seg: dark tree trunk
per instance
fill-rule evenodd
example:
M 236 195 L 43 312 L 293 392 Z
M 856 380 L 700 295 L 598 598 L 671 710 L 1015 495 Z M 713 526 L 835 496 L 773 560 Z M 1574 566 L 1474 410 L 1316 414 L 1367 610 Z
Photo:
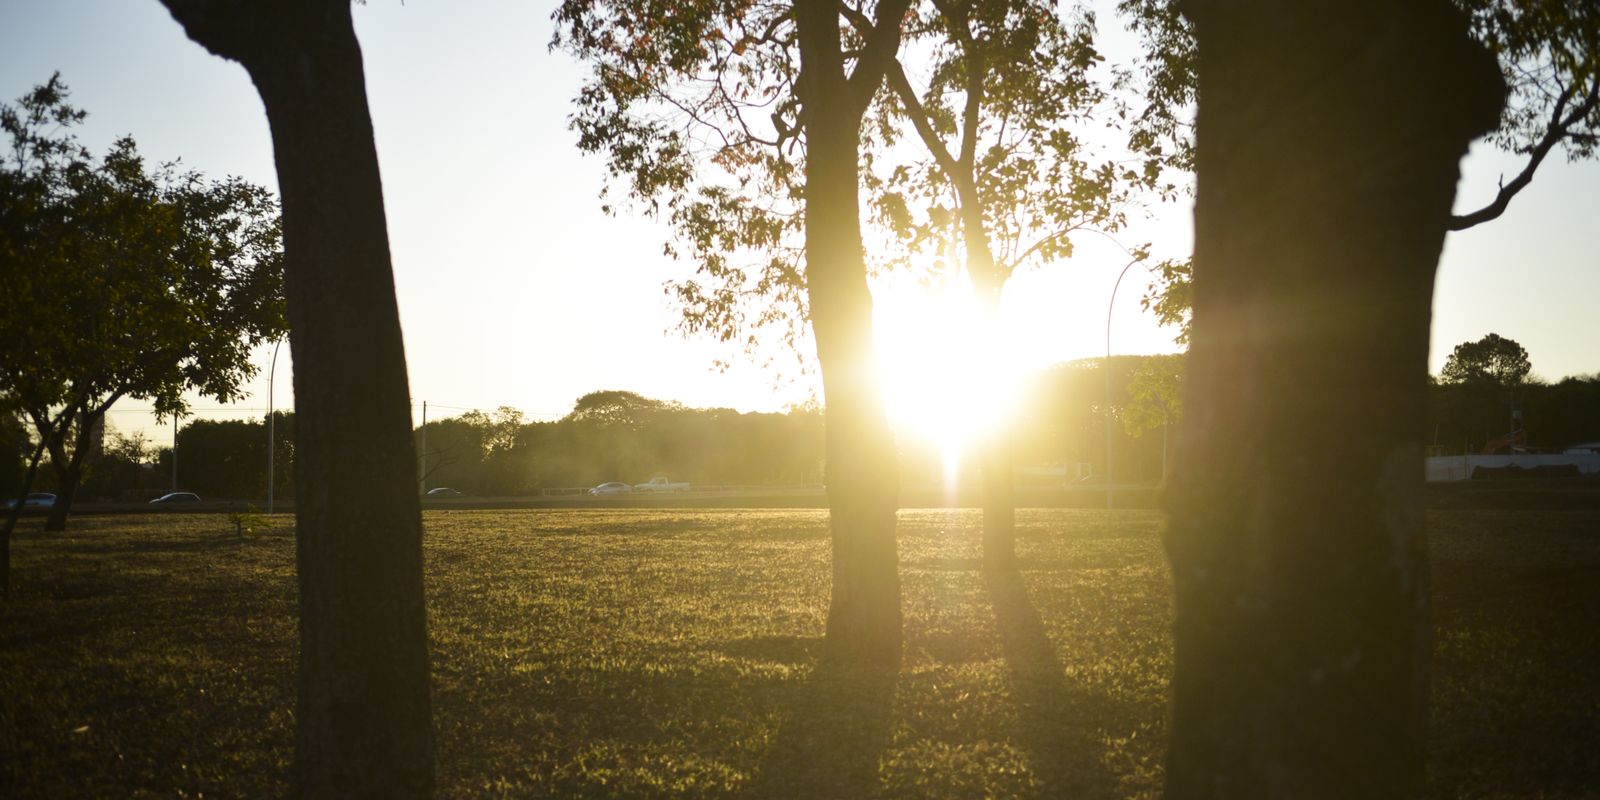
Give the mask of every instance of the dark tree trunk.
M 293 0 L 272 4 L 163 0 L 191 37 L 214 53 L 243 63 L 264 101 L 273 137 L 283 208 L 286 278 L 296 401 L 296 499 L 301 647 L 294 792 L 305 797 L 417 797 L 432 793 L 433 759 L 419 508 L 403 346 L 395 302 L 380 179 L 359 51 L 347 0 Z
M 25 499 L 31 491 L 45 447 L 45 441 L 41 440 L 35 447 L 20 491 L 13 506 L 7 511 L 3 529 L 0 533 L 0 599 L 9 600 L 11 555 L 10 551 L 12 535 L 24 507 Z
M 827 655 L 840 661 L 882 664 L 899 662 L 902 620 L 895 534 L 898 488 L 896 456 L 878 384 L 872 344 L 872 300 L 867 284 L 858 206 L 859 127 L 864 106 L 855 103 L 843 69 L 837 7 L 833 3 L 805 0 L 799 4 L 798 26 L 803 67 L 801 79 L 806 141 L 805 184 L 805 250 L 808 300 L 825 395 L 826 483 L 829 497 L 833 552 L 833 584 L 826 636 Z
M 56 498 L 48 512 L 43 529 L 48 532 L 64 532 L 67 528 L 67 521 L 82 474 L 81 467 L 81 457 L 75 452 L 66 466 L 54 469 L 57 479 Z
M 71 425 L 60 426 L 58 437 L 48 440 L 52 467 L 57 479 L 56 498 L 48 513 L 44 528 L 47 532 L 64 532 L 67 528 L 67 522 L 82 476 L 82 465 L 90 450 L 94 448 L 93 439 L 96 435 L 96 427 L 102 423 L 104 413 L 103 409 L 97 413 L 85 413 L 80 416 L 79 432 L 70 457 L 65 454 L 65 438 L 71 435 Z
M 984 569 L 991 571 L 1009 571 L 1018 568 L 1015 553 L 1015 506 L 1011 452 L 1007 446 L 1008 438 L 1004 433 L 997 431 L 989 434 L 990 438 L 982 445 L 983 451 L 981 455 Z
M 1494 126 L 1503 94 L 1494 61 L 1471 42 L 1461 16 L 1444 0 L 1294 3 L 1196 0 L 1185 8 L 1196 25 L 1200 62 L 1193 334 L 1186 410 L 1167 506 L 1166 540 L 1176 587 L 1176 667 L 1167 785 L 1168 797 L 1408 797 L 1422 789 L 1430 643 L 1420 449 L 1433 278 L 1452 204 L 1459 163 L 1470 139 Z

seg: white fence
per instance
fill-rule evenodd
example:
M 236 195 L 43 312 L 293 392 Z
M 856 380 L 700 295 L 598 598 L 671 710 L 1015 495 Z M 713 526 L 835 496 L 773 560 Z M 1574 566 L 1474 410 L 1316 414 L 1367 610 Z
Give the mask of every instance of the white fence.
M 1575 465 L 1581 474 L 1588 475 L 1600 473 L 1600 454 L 1568 454 L 1469 455 L 1428 457 L 1426 461 L 1426 481 L 1439 482 L 1466 480 L 1470 478 L 1475 467 L 1496 468 L 1516 467 L 1526 469 L 1544 466 Z

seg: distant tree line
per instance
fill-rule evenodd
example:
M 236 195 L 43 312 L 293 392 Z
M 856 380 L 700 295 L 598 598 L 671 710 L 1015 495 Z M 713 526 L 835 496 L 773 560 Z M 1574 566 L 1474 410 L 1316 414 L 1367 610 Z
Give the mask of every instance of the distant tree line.
M 431 421 L 414 432 L 427 487 L 449 486 L 475 496 L 518 496 L 546 488 L 590 486 L 613 479 L 636 484 L 658 475 L 698 484 L 773 485 L 822 483 L 824 463 L 822 412 L 812 404 L 777 413 L 741 412 L 727 408 L 696 408 L 613 389 L 585 394 L 564 419 L 530 422 L 510 406 Z M 1537 450 L 1554 450 L 1600 437 L 1600 375 L 1573 376 L 1551 383 L 1519 374 L 1513 395 L 1500 382 L 1447 370 L 1430 384 L 1428 427 L 1423 437 L 1446 454 L 1476 453 L 1509 434 L 1513 400 L 1525 435 L 1518 443 Z M 1018 473 L 1018 486 L 1056 485 L 1077 479 L 1079 464 L 1098 480 L 1105 474 L 1106 379 L 1103 358 L 1060 363 L 1035 375 L 1012 430 L 1016 465 L 1068 467 L 1065 477 Z M 1162 428 L 1177 423 L 1184 355 L 1115 356 L 1110 360 L 1113 469 L 1116 482 L 1153 483 L 1163 478 L 1163 456 L 1176 442 Z M 181 423 L 178 434 L 178 488 L 207 498 L 257 500 L 266 496 L 266 423 L 258 420 L 198 420 Z M 85 464 L 79 496 L 90 501 L 143 501 L 172 489 L 172 448 L 109 428 Z M 29 431 L 15 416 L 0 418 L 0 487 L 11 493 L 20 484 L 29 451 Z M 900 475 L 906 486 L 929 485 L 944 479 L 942 454 L 936 443 L 900 438 Z M 294 496 L 294 413 L 277 411 L 274 464 L 277 497 L 287 500 Z M 53 491 L 52 474 L 45 470 L 37 488 Z M 963 480 L 977 477 L 968 452 Z
M 658 474 L 693 483 L 760 484 L 820 483 L 823 465 L 821 412 L 805 406 L 782 413 L 742 413 L 726 408 L 693 408 L 624 391 L 601 391 L 583 396 L 569 415 L 554 422 L 525 422 L 519 411 L 505 406 L 492 413 L 474 412 L 430 423 L 416 433 L 428 487 L 445 486 L 480 495 L 519 495 L 547 487 L 587 486 L 607 481 L 643 482 Z

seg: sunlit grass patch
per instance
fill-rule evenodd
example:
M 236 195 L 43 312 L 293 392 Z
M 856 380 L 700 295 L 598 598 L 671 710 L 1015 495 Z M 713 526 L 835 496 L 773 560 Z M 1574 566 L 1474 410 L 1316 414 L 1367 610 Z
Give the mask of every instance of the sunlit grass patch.
M 1020 575 L 996 578 L 981 570 L 980 515 L 963 509 L 902 511 L 899 535 L 906 621 L 904 662 L 897 676 L 818 672 L 830 574 L 827 514 L 813 510 L 429 511 L 425 539 L 440 793 L 445 796 L 811 797 L 1132 797 L 1159 793 L 1171 659 L 1169 580 L 1154 511 L 1024 510 L 1018 513 Z M 223 514 L 84 518 L 64 537 L 24 531 L 16 545 L 15 597 L 0 613 L 0 795 L 7 796 L 282 795 L 292 747 L 295 647 L 293 543 L 285 516 L 259 536 L 239 538 Z M 1439 630 L 1434 782 L 1439 796 L 1496 795 L 1535 785 L 1563 797 L 1595 785 L 1582 743 L 1595 741 L 1596 680 L 1583 672 L 1600 652 L 1567 627 L 1595 602 L 1594 513 L 1497 516 L 1480 512 L 1443 512 L 1433 515 Z

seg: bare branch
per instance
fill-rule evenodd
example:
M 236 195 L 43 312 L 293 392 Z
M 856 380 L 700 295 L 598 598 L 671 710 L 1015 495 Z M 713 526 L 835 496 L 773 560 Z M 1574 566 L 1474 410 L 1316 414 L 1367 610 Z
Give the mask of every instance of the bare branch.
M 903 65 L 896 59 L 891 61 L 886 75 L 890 88 L 896 93 L 913 124 L 914 128 L 937 163 L 953 180 L 958 173 L 958 165 L 932 127 L 927 113 L 904 71 Z
M 1530 151 L 1528 163 L 1521 172 L 1508 183 L 1502 185 L 1493 201 L 1480 209 L 1464 215 L 1452 216 L 1447 227 L 1448 231 L 1460 231 L 1497 218 L 1503 214 L 1514 197 L 1531 182 L 1537 169 L 1556 144 L 1569 137 L 1572 128 L 1593 113 L 1600 101 L 1600 80 L 1593 80 L 1583 102 L 1563 117 L 1567 104 L 1571 101 L 1574 91 L 1572 87 L 1565 89 L 1557 99 L 1545 135 Z

